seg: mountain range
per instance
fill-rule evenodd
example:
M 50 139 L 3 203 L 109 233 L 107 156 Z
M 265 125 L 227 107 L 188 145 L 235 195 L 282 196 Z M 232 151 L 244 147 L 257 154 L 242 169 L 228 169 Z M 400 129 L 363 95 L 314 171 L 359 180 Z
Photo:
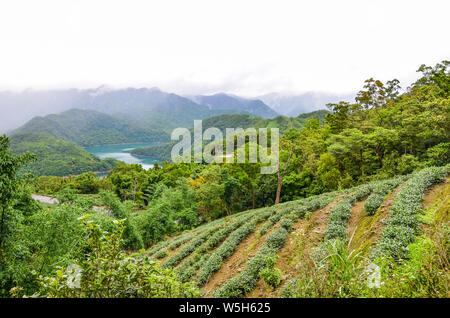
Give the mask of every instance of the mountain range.
M 248 100 L 234 96 L 223 94 L 208 96 L 196 96 L 194 100 L 176 94 L 164 92 L 156 88 L 140 88 L 110 89 L 103 87 L 95 89 L 85 89 L 49 90 L 45 91 L 27 90 L 19 92 L 0 91 L 0 110 L 3 115 L 0 119 L 0 133 L 6 133 L 24 124 L 35 116 L 42 116 L 59 113 L 71 109 L 81 109 L 101 112 L 143 127 L 168 131 L 176 127 L 192 127 L 194 119 L 203 119 L 222 114 L 235 113 L 247 113 L 265 118 L 277 116 L 276 112 L 259 100 Z
M 259 99 L 248 99 L 233 95 L 222 93 L 211 95 L 198 95 L 189 97 L 190 99 L 199 104 L 207 106 L 213 110 L 232 110 L 248 112 L 250 114 L 262 117 L 263 118 L 272 118 L 278 116 L 279 114 Z
M 0 91 L 0 110 L 3 115 L 0 119 L 0 133 L 6 133 L 24 124 L 34 117 L 60 113 L 72 109 L 81 109 L 98 111 L 139 126 L 152 129 L 159 129 L 167 132 L 176 127 L 192 127 L 194 119 L 203 119 L 223 114 L 247 114 L 264 118 L 271 118 L 281 115 L 294 117 L 300 114 L 326 108 L 326 103 L 343 100 L 351 101 L 350 95 L 336 95 L 325 93 L 312 92 L 299 95 L 289 95 L 277 93 L 272 93 L 252 98 L 245 98 L 234 95 L 222 93 L 207 95 L 181 96 L 176 94 L 164 92 L 156 88 L 136 88 L 114 89 L 102 86 L 94 89 L 26 90 L 20 92 Z
M 300 114 L 322 109 L 326 109 L 326 103 L 335 103 L 342 101 L 352 102 L 354 98 L 354 94 L 341 95 L 319 92 L 305 92 L 307 93 L 296 95 L 292 94 L 270 93 L 256 97 L 281 115 L 294 117 Z

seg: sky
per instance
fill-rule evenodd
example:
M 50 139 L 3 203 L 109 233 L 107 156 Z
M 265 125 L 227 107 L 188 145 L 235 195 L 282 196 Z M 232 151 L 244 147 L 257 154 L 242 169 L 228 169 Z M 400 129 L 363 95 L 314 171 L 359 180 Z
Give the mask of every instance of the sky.
M 154 87 L 181 94 L 207 94 L 221 91 L 246 96 L 256 96 L 271 92 L 298 93 L 310 91 L 321 91 L 342 94 L 358 91 L 366 78 L 372 77 L 385 81 L 397 77 L 405 87 L 418 76 L 415 71 L 421 64 L 432 65 L 450 57 L 449 24 L 450 1 L 417 0 L 401 1 L 342 1 L 188 0 L 140 1 L 88 0 L 46 0 L 34 1 L 11 0 L 0 2 L 0 90 L 6 90 L 69 88 L 90 88 L 106 85 L 117 88 L 126 87 Z

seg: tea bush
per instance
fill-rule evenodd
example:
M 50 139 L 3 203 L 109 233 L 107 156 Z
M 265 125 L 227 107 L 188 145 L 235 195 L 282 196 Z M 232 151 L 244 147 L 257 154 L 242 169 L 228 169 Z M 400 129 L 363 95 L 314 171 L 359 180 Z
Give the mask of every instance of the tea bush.
M 384 201 L 387 195 L 394 189 L 409 178 L 409 176 L 401 176 L 401 177 L 380 182 L 375 188 L 372 194 L 368 198 L 364 206 L 366 213 L 371 216 L 375 214 L 375 213 Z
M 163 249 L 163 250 L 158 251 L 160 252 L 155 253 L 154 257 L 158 259 L 160 259 L 165 257 L 169 254 L 167 254 L 167 250 Z

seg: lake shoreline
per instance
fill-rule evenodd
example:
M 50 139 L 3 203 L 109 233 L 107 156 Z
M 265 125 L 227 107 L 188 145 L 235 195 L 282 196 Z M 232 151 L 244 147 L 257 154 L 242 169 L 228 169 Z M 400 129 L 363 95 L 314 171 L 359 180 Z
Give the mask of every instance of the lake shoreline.
M 152 143 L 153 145 L 153 142 L 126 142 L 124 143 L 105 144 L 99 144 L 97 145 L 81 146 L 86 149 L 87 148 L 95 147 L 110 146 L 130 145 L 137 144 L 145 144 Z M 166 142 L 154 142 L 154 145 L 158 145 L 163 144 Z
M 124 143 L 111 145 L 91 146 L 84 148 L 89 152 L 100 159 L 104 159 L 109 158 L 129 164 L 139 164 L 146 170 L 152 168 L 155 163 L 160 163 L 161 161 L 158 157 L 144 156 L 138 156 L 133 153 L 134 149 L 145 146 L 151 146 L 156 144 L 154 143 L 141 143 Z
M 153 158 L 159 160 L 163 160 L 163 159 L 156 157 L 152 156 L 142 155 L 136 154 L 132 152 L 130 152 L 130 155 L 137 157 L 144 158 Z

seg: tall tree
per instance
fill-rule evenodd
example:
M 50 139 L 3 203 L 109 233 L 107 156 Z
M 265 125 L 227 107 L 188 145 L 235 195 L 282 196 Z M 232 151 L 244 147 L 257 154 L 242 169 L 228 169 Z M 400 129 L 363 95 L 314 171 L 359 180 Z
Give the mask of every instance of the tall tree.
M 275 200 L 275 204 L 278 204 L 280 201 L 281 191 L 283 180 L 286 174 L 289 167 L 290 162 L 296 148 L 296 141 L 298 141 L 299 133 L 298 129 L 290 129 L 285 135 L 280 144 L 280 156 L 287 153 L 286 149 L 289 149 L 288 156 L 285 164 L 284 165 L 284 169 L 282 173 L 281 170 L 280 158 L 278 159 L 277 166 L 277 188 Z
M 24 164 L 29 163 L 36 159 L 35 155 L 28 153 L 18 155 L 14 155 L 9 149 L 9 138 L 5 136 L 0 136 L 0 210 L 1 214 L 0 219 L 0 255 L 2 250 L 2 245 L 9 231 L 8 226 L 8 221 L 9 211 L 11 204 L 18 194 L 17 190 L 23 178 L 18 175 L 18 171 Z

